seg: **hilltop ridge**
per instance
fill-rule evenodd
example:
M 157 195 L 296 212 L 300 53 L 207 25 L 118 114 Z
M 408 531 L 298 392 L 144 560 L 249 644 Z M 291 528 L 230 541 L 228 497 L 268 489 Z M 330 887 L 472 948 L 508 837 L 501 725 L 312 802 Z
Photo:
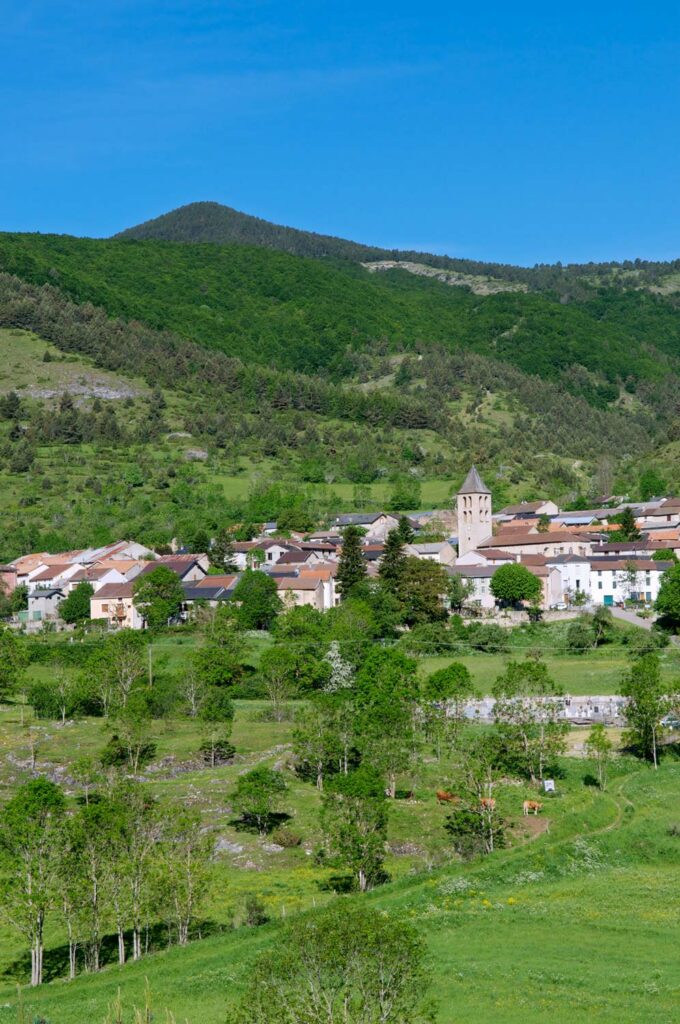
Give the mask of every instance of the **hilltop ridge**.
M 334 259 L 370 265 L 390 260 L 409 272 L 423 273 L 422 267 L 432 267 L 457 275 L 464 275 L 469 280 L 448 282 L 471 286 L 470 278 L 481 277 L 491 280 L 491 291 L 503 290 L 500 281 L 523 286 L 529 290 L 557 292 L 563 298 L 581 298 L 594 288 L 604 286 L 624 289 L 644 288 L 670 296 L 680 289 L 680 260 L 656 261 L 636 259 L 578 264 L 537 264 L 531 267 L 409 250 L 391 249 L 275 223 L 214 201 L 199 201 L 187 204 L 119 232 L 112 238 L 126 240 L 151 240 L 186 243 L 238 244 L 262 247 L 319 259 Z M 416 272 L 410 264 L 421 269 Z

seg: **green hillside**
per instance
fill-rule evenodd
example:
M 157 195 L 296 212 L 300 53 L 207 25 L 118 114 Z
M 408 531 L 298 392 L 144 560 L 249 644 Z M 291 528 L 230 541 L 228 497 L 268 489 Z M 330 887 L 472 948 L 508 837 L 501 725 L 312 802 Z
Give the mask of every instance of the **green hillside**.
M 447 862 L 443 809 L 436 806 L 432 790 L 439 776 L 430 768 L 411 802 L 397 802 L 390 817 L 388 866 L 394 880 L 362 898 L 386 914 L 408 919 L 424 937 L 428 948 L 429 995 L 437 1001 L 437 1024 L 476 1024 L 483 1019 L 506 1024 L 546 1021 L 615 1024 L 629 1020 L 641 1024 L 673 1019 L 680 986 L 677 958 L 680 864 L 675 798 L 680 778 L 678 764 L 666 763 L 658 773 L 624 760 L 613 767 L 608 793 L 586 784 L 589 764 L 567 757 L 556 797 L 549 801 L 542 817 L 525 825 L 518 809 L 524 790 L 515 786 L 498 787 L 503 813 L 513 821 L 512 847 L 472 863 Z M 142 1005 L 147 978 L 155 1012 L 164 1020 L 166 1008 L 190 1024 L 220 1024 L 248 981 L 251 963 L 263 950 L 277 947 L 282 924 L 301 911 L 334 899 L 357 899 L 329 894 L 323 883 L 326 875 L 301 848 L 267 853 L 258 838 L 232 829 L 221 812 L 238 767 L 168 777 L 163 774 L 149 785 L 161 800 L 190 798 L 212 828 L 226 833 L 241 851 L 221 856 L 214 868 L 219 883 L 211 895 L 209 937 L 145 957 L 141 963 L 113 966 L 70 983 L 58 980 L 22 995 L 25 1019 L 42 1018 L 62 1024 L 103 1023 L 120 986 L 127 1013 Z M 264 757 L 271 764 L 289 739 L 290 725 L 258 725 L 254 710 L 240 705 L 233 737 L 247 760 Z M 315 788 L 293 777 L 285 804 L 306 841 L 316 842 Z M 5 935 L 1 1022 L 17 1024 L 17 995 L 11 980 L 17 969 L 15 940 Z M 189 725 L 176 723 L 170 733 L 159 731 L 159 754 L 186 758 L 196 740 Z M 101 725 L 85 721 L 71 727 L 71 742 L 88 752 L 102 743 Z M 246 896 L 257 896 L 271 922 L 254 928 L 239 925 Z M 70 754 L 56 729 L 42 744 L 41 757 L 57 765 L 68 763 Z M 66 955 L 56 932 L 49 931 L 47 965 L 56 971 Z M 20 751 L 18 726 L 11 715 L 0 722 L 5 746 Z
M 680 316 L 667 299 L 640 291 L 592 293 L 587 301 L 564 304 L 546 295 L 515 293 L 483 296 L 399 271 L 374 275 L 350 263 L 325 263 L 255 247 L 96 240 L 44 235 L 0 235 L 0 269 L 36 284 L 51 283 L 78 302 L 89 302 L 104 308 L 110 315 L 139 320 L 242 359 L 309 373 L 320 371 L 348 375 L 361 352 L 415 350 L 437 344 L 451 351 L 477 352 L 561 383 L 600 405 L 618 397 L 618 385 L 659 380 L 680 365 Z
M 39 546 L 70 547 L 113 539 L 122 531 L 156 544 L 231 522 L 276 518 L 301 529 L 339 510 L 445 505 L 473 459 L 493 482 L 496 505 L 548 493 L 562 501 L 582 501 L 613 486 L 637 496 L 641 474 L 652 466 L 670 488 L 677 459 L 680 317 L 669 300 L 640 291 L 593 290 L 586 301 L 563 302 L 537 293 L 482 295 L 397 271 L 373 276 L 356 265 L 308 259 L 254 247 L 76 239 L 67 236 L 1 235 L 0 245 L 0 340 L 5 362 L 0 391 L 20 391 L 21 410 L 0 411 L 0 468 L 4 522 L 2 558 Z M 65 390 L 79 409 L 75 429 L 56 411 Z M 44 495 L 50 496 L 50 518 L 42 513 Z
M 620 289 L 643 287 L 669 294 L 676 292 L 679 286 L 680 261 L 658 262 L 637 259 L 617 262 L 523 267 L 408 250 L 390 250 L 331 236 L 280 225 L 252 216 L 215 202 L 194 202 L 117 233 L 116 238 L 192 243 L 237 244 L 261 246 L 301 256 L 367 262 L 390 260 L 420 264 L 467 276 L 480 277 L 522 286 L 539 291 L 552 291 L 566 297 L 586 294 L 591 286 L 606 285 Z

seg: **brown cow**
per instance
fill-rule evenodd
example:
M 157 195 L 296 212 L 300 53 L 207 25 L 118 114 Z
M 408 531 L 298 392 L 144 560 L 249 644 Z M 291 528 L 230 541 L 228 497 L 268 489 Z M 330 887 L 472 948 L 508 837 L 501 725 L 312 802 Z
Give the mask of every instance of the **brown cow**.
M 448 791 L 442 790 L 436 790 L 436 798 L 439 804 L 444 804 L 449 803 L 456 804 L 461 802 L 461 798 L 458 796 Z
M 496 804 L 495 798 L 484 797 L 480 799 L 480 806 L 482 810 L 494 811 Z
M 524 816 L 528 816 L 531 812 L 536 816 L 542 809 L 542 805 L 540 802 L 533 800 L 525 800 L 523 803 L 523 812 Z

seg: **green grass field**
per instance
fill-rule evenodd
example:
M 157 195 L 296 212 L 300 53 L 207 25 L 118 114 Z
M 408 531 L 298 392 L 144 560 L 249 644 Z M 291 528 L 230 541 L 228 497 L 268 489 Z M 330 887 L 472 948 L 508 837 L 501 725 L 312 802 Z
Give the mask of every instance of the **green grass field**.
M 593 767 L 578 758 L 586 732 L 573 730 L 555 797 L 546 797 L 542 816 L 524 820 L 520 807 L 532 789 L 509 781 L 497 787 L 498 809 L 508 823 L 508 848 L 467 866 L 454 858 L 443 826 L 447 811 L 436 803 L 434 790 L 448 784 L 450 766 L 424 750 L 418 769 L 400 779 L 401 787 L 414 790 L 414 799 L 391 803 L 386 866 L 391 881 L 365 898 L 388 913 L 404 915 L 424 933 L 430 953 L 432 993 L 438 1001 L 438 1024 L 543 1022 L 672 1022 L 680 987 L 677 945 L 680 935 L 680 764 L 668 758 L 657 773 L 624 756 L 615 760 L 606 794 L 585 783 Z M 132 1004 L 141 1005 L 146 977 L 161 1021 L 166 1007 L 188 1024 L 222 1024 L 225 1011 L 247 980 L 249 963 L 266 944 L 275 943 L 281 922 L 334 898 L 327 889 L 331 871 L 317 864 L 313 856 L 321 842 L 318 815 L 320 799 L 314 787 L 287 770 L 294 720 L 275 723 L 265 717 L 266 702 L 239 700 L 232 738 L 238 752 L 235 763 L 212 770 L 199 766 L 200 724 L 184 718 L 153 722 L 151 737 L 157 745 L 156 760 L 144 771 L 145 784 L 164 807 L 183 803 L 197 808 L 216 842 L 212 890 L 203 911 L 203 937 L 185 949 L 157 949 L 139 964 L 109 965 L 97 976 L 80 976 L 73 984 L 63 980 L 64 934 L 56 918 L 48 924 L 46 958 L 48 983 L 38 991 L 23 990 L 24 1021 L 42 1018 L 50 1024 L 104 1024 L 108 1005 L 121 987 L 132 1024 Z M 0 801 L 8 798 L 16 784 L 29 776 L 30 729 L 37 747 L 37 770 L 61 781 L 73 797 L 68 766 L 82 756 L 97 757 L 111 732 L 99 718 L 61 724 L 34 720 L 17 705 L 0 711 Z M 258 763 L 282 766 L 288 787 L 282 806 L 302 841 L 299 847 L 282 849 L 240 828 L 230 809 L 230 793 L 239 773 Z M 548 657 L 551 673 L 571 692 L 613 692 L 626 664 L 625 648 L 614 646 L 580 657 Z M 0 915 L 0 1024 L 19 1022 L 15 985 L 26 980 L 26 955 L 21 941 Z M 194 648 L 193 637 L 160 637 L 152 651 L 158 671 L 179 672 Z M 506 660 L 503 656 L 478 654 L 463 658 L 481 690 L 487 691 Z M 255 894 L 264 904 L 270 923 L 255 929 L 242 926 L 245 897 Z M 672 648 L 664 652 L 664 672 L 677 674 L 679 654 Z M 268 638 L 253 635 L 249 661 L 255 663 Z M 421 670 L 428 673 L 450 660 L 422 659 Z M 35 679 L 50 672 L 50 667 L 33 664 L 29 672 Z
M 605 648 L 582 655 L 552 655 L 546 650 L 544 654 L 544 660 L 552 678 L 563 688 L 565 693 L 573 695 L 606 695 L 620 693 L 622 675 L 630 668 L 630 660 L 624 647 Z M 419 671 L 424 677 L 456 660 L 466 665 L 478 690 L 483 694 L 490 694 L 495 681 L 503 671 L 510 654 L 476 654 L 450 657 L 425 657 L 419 661 Z M 677 680 L 680 676 L 680 650 L 673 647 L 661 652 L 662 671 L 665 678 Z M 526 649 L 520 649 L 513 655 L 521 660 L 526 655 Z
M 468 866 L 452 863 L 427 871 L 399 873 L 396 880 L 366 897 L 386 913 L 403 915 L 424 932 L 430 952 L 430 973 L 440 1024 L 559 1022 L 655 1024 L 676 1020 L 680 981 L 677 947 L 680 936 L 680 840 L 677 835 L 680 764 L 666 763 L 659 772 L 621 761 L 605 794 L 583 784 L 584 765 L 571 760 L 554 799 L 546 800 L 545 817 L 537 819 L 542 830 L 485 860 Z M 35 992 L 24 992 L 26 1020 L 35 1012 L 54 1024 L 100 1023 L 119 986 L 131 1014 L 132 1004 L 142 1005 L 144 978 L 148 978 L 161 1021 L 165 1006 L 191 1024 L 221 1024 L 226 1008 L 247 981 L 249 964 L 261 949 L 276 942 L 280 919 L 300 907 L 329 898 L 315 890 L 313 870 L 289 867 L 275 886 L 272 873 L 226 869 L 221 877 L 224 887 L 215 903 L 215 912 L 242 893 L 242 877 L 249 874 L 271 910 L 272 923 L 258 929 L 236 928 L 180 949 L 154 954 L 135 966 L 113 967 L 71 983 L 56 981 Z M 16 994 L 8 984 L 0 993 L 0 1022 L 16 1022 Z M 521 792 L 502 792 L 503 811 L 515 811 Z M 440 810 L 430 806 L 428 817 Z

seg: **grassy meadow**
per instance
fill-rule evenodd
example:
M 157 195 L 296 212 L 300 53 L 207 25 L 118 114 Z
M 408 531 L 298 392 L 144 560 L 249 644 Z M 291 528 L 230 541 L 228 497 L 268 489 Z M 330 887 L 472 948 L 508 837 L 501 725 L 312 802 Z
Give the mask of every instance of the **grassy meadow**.
M 497 786 L 498 811 L 506 822 L 507 847 L 487 858 L 463 864 L 453 853 L 444 825 L 448 809 L 437 804 L 435 790 L 449 785 L 451 765 L 425 748 L 415 770 L 397 780 L 401 797 L 390 803 L 385 867 L 390 881 L 364 898 L 387 913 L 406 916 L 426 938 L 437 1024 L 555 1022 L 673 1022 L 680 988 L 680 964 L 676 954 L 680 931 L 680 763 L 669 753 L 657 772 L 621 753 L 615 756 L 606 793 L 592 784 L 593 765 L 581 758 L 587 729 L 572 729 L 554 796 L 544 796 L 541 816 L 523 818 L 522 801 L 536 795 L 530 786 L 509 778 Z M 46 983 L 40 990 L 21 989 L 22 1009 L 17 1004 L 17 985 L 26 985 L 27 953 L 21 940 L 0 916 L 0 1024 L 38 1020 L 53 1024 L 105 1024 L 107 1008 L 121 988 L 130 1024 L 133 1004 L 141 1007 L 148 978 L 158 1019 L 165 1020 L 165 1007 L 188 1024 L 222 1024 L 227 1008 L 246 984 L 252 958 L 277 939 L 282 922 L 334 899 L 358 899 L 337 894 L 338 872 L 315 858 L 323 840 L 319 824 L 320 797 L 314 786 L 290 771 L 297 702 L 284 722 L 271 721 L 266 700 L 238 700 L 232 736 L 237 753 L 233 763 L 211 769 L 200 762 L 201 724 L 186 718 L 156 719 L 150 728 L 157 754 L 140 777 L 162 807 L 189 806 L 198 810 L 214 845 L 211 889 L 201 913 L 200 938 L 183 949 L 159 943 L 139 964 L 116 965 L 113 935 L 105 945 L 106 967 L 98 974 L 65 981 L 66 938 L 57 917 L 49 922 L 46 939 Z M 94 717 L 62 724 L 36 720 L 17 703 L 0 709 L 0 801 L 7 800 L 18 783 L 30 777 L 30 757 L 35 754 L 37 771 L 61 783 L 71 801 L 79 794 L 71 766 L 80 759 L 98 757 L 112 731 L 105 721 Z M 260 763 L 282 769 L 287 786 L 280 809 L 300 845 L 281 847 L 275 834 L 263 837 L 244 829 L 229 803 L 238 775 Z M 551 673 L 571 692 L 614 692 L 627 663 L 626 647 L 614 645 L 579 657 L 545 653 Z M 196 642 L 190 634 L 160 637 L 151 650 L 156 673 L 180 673 Z M 463 656 L 480 690 L 488 692 L 507 656 L 479 654 Z M 246 898 L 259 899 L 269 922 L 256 928 L 246 926 Z M 678 653 L 672 647 L 663 652 L 664 673 L 678 675 Z M 269 638 L 254 634 L 247 659 L 254 666 Z M 422 658 L 419 668 L 425 675 L 451 661 L 445 658 Z M 49 675 L 50 666 L 33 663 L 28 669 L 31 679 Z M 539 632 L 556 647 L 559 629 Z M 514 648 L 519 657 L 529 648 L 525 640 Z
M 616 762 L 605 794 L 588 783 L 588 763 L 566 757 L 555 796 L 544 798 L 544 812 L 538 819 L 521 817 L 522 785 L 500 786 L 499 808 L 509 825 L 509 847 L 484 860 L 462 865 L 450 856 L 442 826 L 446 811 L 436 805 L 431 787 L 446 776 L 445 766 L 429 762 L 417 782 L 414 800 L 397 800 L 391 809 L 387 867 L 392 880 L 366 897 L 375 907 L 410 919 L 426 937 L 438 1024 L 469 1024 L 487 1020 L 505 1024 L 551 1020 L 611 1024 L 674 1021 L 680 989 L 680 963 L 676 955 L 680 931 L 680 862 L 679 763 L 668 760 L 657 773 L 624 757 Z M 37 1015 L 53 1024 L 100 1023 L 120 986 L 131 1022 L 133 1003 L 141 1006 L 147 977 L 160 1020 L 166 1007 L 188 1024 L 222 1024 L 226 1008 L 246 983 L 251 959 L 276 940 L 282 919 L 330 899 L 356 899 L 328 893 L 328 875 L 308 853 L 318 841 L 316 818 L 318 799 L 313 787 L 290 776 L 285 805 L 293 817 L 289 824 L 304 836 L 302 847 L 270 853 L 271 843 L 237 830 L 229 813 L 229 785 L 246 764 L 284 759 L 292 725 L 259 721 L 262 705 L 240 703 L 233 734 L 241 758 L 234 766 L 177 775 L 147 770 L 148 783 L 158 797 L 197 802 L 214 834 L 233 844 L 232 852 L 217 855 L 214 888 L 206 912 L 205 937 L 186 948 L 160 951 L 122 969 L 114 966 L 71 983 L 56 979 L 38 991 L 23 990 L 25 1020 Z M 41 756 L 43 765 L 66 765 L 76 752 L 102 743 L 102 722 L 85 721 L 61 730 L 51 726 Z M 14 984 L 22 951 L 3 930 L 0 1023 L 18 1020 Z M 192 748 L 191 728 L 171 724 L 158 732 L 159 757 L 172 750 L 178 760 Z M 258 928 L 240 927 L 239 910 L 248 891 L 261 897 L 271 921 Z M 17 747 L 21 730 L 11 709 L 0 720 L 4 749 Z M 49 934 L 47 963 L 55 964 L 62 935 Z M 3 764 L 3 789 L 9 781 Z

